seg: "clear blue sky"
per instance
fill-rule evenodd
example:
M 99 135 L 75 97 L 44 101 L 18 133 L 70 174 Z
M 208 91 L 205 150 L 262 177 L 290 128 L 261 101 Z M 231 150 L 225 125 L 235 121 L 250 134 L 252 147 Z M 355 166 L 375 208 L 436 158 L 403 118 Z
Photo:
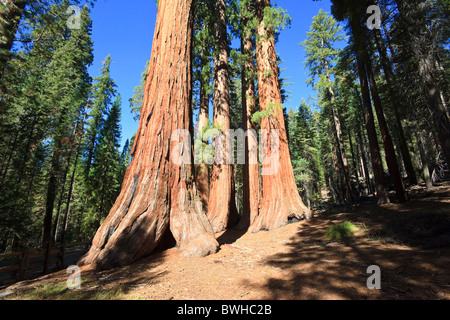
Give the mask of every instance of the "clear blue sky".
M 102 62 L 109 53 L 112 58 L 111 74 L 118 86 L 118 90 L 122 97 L 122 144 L 136 132 L 138 127 L 138 122 L 134 121 L 130 112 L 128 100 L 133 94 L 134 87 L 138 85 L 146 62 L 150 57 L 157 10 L 155 0 L 129 0 L 125 1 L 113 0 L 98 0 L 91 12 L 93 23 L 92 37 L 94 44 L 94 63 L 89 72 L 93 78 L 98 75 Z M 304 49 L 298 44 L 305 39 L 313 18 L 321 8 L 330 13 L 330 0 L 315 1 L 311 0 L 277 0 L 275 4 L 287 10 L 292 19 L 291 27 L 282 31 L 276 50 L 284 61 L 281 67 L 285 69 L 282 73 L 282 78 L 289 78 L 288 82 L 293 82 L 287 89 L 291 92 L 289 100 L 285 105 L 287 109 L 291 107 L 295 110 L 300 103 L 302 98 L 315 95 L 311 88 L 306 86 L 305 81 L 307 77 L 304 68 Z

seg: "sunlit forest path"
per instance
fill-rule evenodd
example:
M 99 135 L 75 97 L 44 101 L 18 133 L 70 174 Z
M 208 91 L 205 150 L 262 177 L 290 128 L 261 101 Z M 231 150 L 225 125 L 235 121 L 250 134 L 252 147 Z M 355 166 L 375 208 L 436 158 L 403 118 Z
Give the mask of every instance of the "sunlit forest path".
M 101 272 L 93 272 L 86 267 L 81 270 L 81 289 L 69 290 L 66 284 L 69 275 L 64 270 L 35 280 L 18 283 L 0 292 L 7 299 L 184 299 L 228 299 L 232 300 L 267 299 L 450 299 L 450 275 L 447 270 L 450 263 L 450 181 L 443 181 L 430 192 L 418 186 L 409 191 L 411 202 L 378 206 L 374 198 L 363 199 L 358 205 L 330 206 L 316 212 L 311 220 L 292 224 L 267 232 L 244 234 L 232 229 L 218 235 L 218 240 L 221 245 L 218 253 L 202 258 L 181 258 L 177 247 L 170 249 L 141 260 L 129 266 Z M 381 290 L 371 290 L 367 289 L 367 268 L 371 265 L 378 265 L 381 271 Z M 341 239 L 331 238 L 330 227 L 342 224 L 349 221 L 355 227 L 351 234 Z

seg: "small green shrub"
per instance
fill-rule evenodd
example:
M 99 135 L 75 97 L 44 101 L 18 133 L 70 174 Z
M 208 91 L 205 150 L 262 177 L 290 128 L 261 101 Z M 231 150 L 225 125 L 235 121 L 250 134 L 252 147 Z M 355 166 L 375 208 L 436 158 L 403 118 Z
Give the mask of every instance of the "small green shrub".
M 351 237 L 353 236 L 356 229 L 356 227 L 352 222 L 348 221 L 345 221 L 340 223 L 331 225 L 327 230 L 326 233 L 326 238 L 330 240 L 336 240 L 341 239 L 347 237 Z

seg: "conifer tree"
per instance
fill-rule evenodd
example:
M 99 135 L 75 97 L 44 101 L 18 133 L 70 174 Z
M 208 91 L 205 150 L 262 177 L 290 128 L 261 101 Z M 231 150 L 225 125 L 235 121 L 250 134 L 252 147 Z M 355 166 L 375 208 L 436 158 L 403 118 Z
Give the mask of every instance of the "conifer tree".
M 365 51 L 367 47 L 362 34 L 361 18 L 357 12 L 361 12 L 361 8 L 365 5 L 362 3 L 355 4 L 345 0 L 333 0 L 332 12 L 334 16 L 338 21 L 349 20 L 350 26 L 354 40 L 355 45 L 353 48 L 356 58 L 358 68 L 364 112 L 367 134 L 369 142 L 372 164 L 378 199 L 379 204 L 391 203 L 388 195 L 387 184 L 382 165 L 381 157 L 372 109 L 372 106 L 368 76 L 366 66 Z
M 140 84 L 134 88 L 133 95 L 129 100 L 131 112 L 133 115 L 134 120 L 139 120 L 140 118 L 140 114 L 142 106 L 144 94 L 146 78 L 147 78 L 148 70 L 150 61 L 147 61 L 145 67 L 144 71 L 142 72 L 141 77 Z
M 46 208 L 44 220 L 43 243 L 45 245 L 49 243 L 51 235 L 52 218 L 57 187 L 58 187 L 58 176 L 61 172 L 61 160 L 64 146 L 70 134 L 67 130 L 75 123 L 79 108 L 80 108 L 86 103 L 90 87 L 90 78 L 87 71 L 87 67 L 91 64 L 93 59 L 92 52 L 92 45 L 90 37 L 91 23 L 87 7 L 84 7 L 82 14 L 82 28 L 79 30 L 67 30 L 69 39 L 61 43 L 60 47 L 55 50 L 52 61 L 49 66 L 48 71 L 44 76 L 46 83 L 46 91 L 44 103 L 50 106 L 55 106 L 54 120 L 52 132 L 53 146 L 50 171 L 47 189 Z
M 307 34 L 308 38 L 300 44 L 305 47 L 306 53 L 306 65 L 310 70 L 310 74 L 311 78 L 308 79 L 308 83 L 313 85 L 318 92 L 321 98 L 323 108 L 330 108 L 332 117 L 337 145 L 339 166 L 342 172 L 344 195 L 345 201 L 351 201 L 353 198 L 353 190 L 350 182 L 350 178 L 341 122 L 341 118 L 338 112 L 338 107 L 336 101 L 336 95 L 334 85 L 331 78 L 332 75 L 336 76 L 333 70 L 339 51 L 334 46 L 336 42 L 345 39 L 340 31 L 342 27 L 338 26 L 337 21 L 331 17 L 321 9 L 317 16 L 313 17 L 313 22 Z
M 92 179 L 93 187 L 93 193 L 89 200 L 90 206 L 95 210 L 96 218 L 96 229 L 100 226 L 101 221 L 105 218 L 109 210 L 117 197 L 120 190 L 122 166 L 122 162 L 119 150 L 121 133 L 120 123 L 121 115 L 121 96 L 119 94 L 107 114 L 107 116 L 99 133 L 99 142 L 97 147 L 94 152 L 92 165 L 93 169 Z
M 92 163 L 95 149 L 98 144 L 98 136 L 104 120 L 104 117 L 107 113 L 117 92 L 116 88 L 117 86 L 115 82 L 111 77 L 110 69 L 112 60 L 110 55 L 108 55 L 105 60 L 100 71 L 101 72 L 100 76 L 94 78 L 94 83 L 92 87 L 92 106 L 90 112 L 89 112 L 88 127 L 86 135 L 86 148 L 85 171 L 86 181 L 89 181 L 90 170 Z

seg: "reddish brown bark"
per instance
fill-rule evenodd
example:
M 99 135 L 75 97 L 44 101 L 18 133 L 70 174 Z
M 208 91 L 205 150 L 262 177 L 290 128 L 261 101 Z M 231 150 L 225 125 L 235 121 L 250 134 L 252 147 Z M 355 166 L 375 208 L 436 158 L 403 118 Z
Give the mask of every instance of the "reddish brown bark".
M 366 59 L 366 42 L 363 35 L 364 35 L 360 21 L 356 19 L 351 19 L 350 22 L 351 31 L 353 35 L 355 44 L 355 51 L 360 82 L 362 98 L 362 102 L 364 111 L 364 117 L 369 143 L 369 147 L 375 184 L 376 192 L 378 200 L 378 204 L 384 204 L 391 203 L 388 194 L 386 181 L 382 165 L 380 152 L 374 120 L 367 73 L 365 63 Z
M 373 29 L 373 32 L 380 58 L 391 99 L 393 100 L 393 105 L 394 117 L 397 127 L 400 150 L 405 168 L 407 173 L 410 186 L 417 185 L 417 177 L 413 166 L 401 120 L 400 115 L 401 97 L 395 87 L 395 78 L 392 66 L 387 55 L 387 50 L 382 37 L 381 31 L 377 29 Z
M 230 115 L 229 91 L 228 52 L 227 27 L 225 7 L 225 0 L 216 0 L 216 5 L 218 17 L 216 23 L 216 55 L 214 59 L 214 89 L 213 98 L 214 118 L 213 122 L 215 127 L 220 129 L 223 133 L 220 142 L 221 147 L 216 147 L 219 143 L 218 138 L 216 138 L 215 161 L 212 165 L 211 173 L 209 203 L 208 204 L 208 217 L 215 232 L 220 232 L 228 228 L 237 223 L 238 218 L 234 195 L 233 170 L 230 159 L 227 160 L 228 155 L 228 151 L 231 147 L 229 143 Z
M 256 50 L 260 107 L 261 111 L 272 109 L 271 114 L 263 118 L 261 122 L 261 130 L 267 130 L 268 140 L 262 139 L 263 154 L 267 149 L 268 157 L 272 156 L 276 150 L 272 149 L 272 134 L 278 130 L 279 139 L 278 150 L 279 154 L 277 158 L 278 162 L 278 169 L 272 174 L 265 174 L 265 169 L 269 169 L 273 163 L 263 165 L 262 169 L 263 179 L 263 193 L 261 201 L 260 212 L 258 216 L 249 228 L 249 232 L 256 232 L 262 230 L 270 230 L 285 225 L 292 219 L 302 220 L 311 216 L 310 210 L 304 205 L 297 188 L 295 181 L 291 162 L 283 113 L 281 96 L 278 78 L 278 72 L 274 40 L 272 32 L 266 28 L 264 20 L 264 9 L 270 6 L 270 0 L 255 0 L 256 16 L 260 24 L 257 29 Z
M 385 204 L 390 203 L 383 169 L 381 159 L 375 126 L 370 97 L 369 86 L 368 87 L 367 77 L 364 64 L 359 54 L 357 52 L 357 57 L 358 71 L 360 79 L 363 102 L 365 122 L 369 143 L 369 147 L 371 158 L 377 198 L 378 198 L 378 204 Z
M 254 161 L 250 162 L 250 154 L 258 155 L 258 149 L 256 133 L 256 124 L 251 121 L 252 116 L 256 108 L 254 75 L 252 32 L 247 29 L 248 19 L 242 21 L 243 26 L 241 42 L 241 50 L 244 57 L 244 61 L 242 69 L 242 115 L 243 131 L 254 130 L 254 135 L 247 136 L 245 142 L 245 163 L 243 169 L 243 211 L 241 219 L 238 225 L 238 229 L 245 230 L 251 225 L 259 213 L 259 207 L 261 196 L 261 189 L 259 164 Z M 247 7 L 246 11 L 250 11 Z
M 205 163 L 201 163 L 196 166 L 196 182 L 197 186 L 205 212 L 208 212 L 209 190 L 209 166 Z M 204 128 L 208 126 L 209 114 L 209 95 L 205 91 L 205 85 L 201 79 L 200 88 L 200 105 L 199 109 L 198 132 L 200 138 Z
M 370 85 L 370 89 L 372 94 L 372 99 L 374 103 L 375 110 L 377 117 L 385 149 L 386 155 L 386 160 L 388 167 L 389 172 L 393 181 L 395 191 L 397 196 L 398 202 L 405 202 L 407 199 L 400 171 L 398 165 L 395 151 L 391 137 L 384 115 L 382 103 L 378 93 L 378 89 L 376 84 L 370 63 L 370 61 L 367 57 L 366 62 L 366 70 Z
M 144 99 L 139 127 L 132 152 L 133 160 L 126 173 L 120 194 L 108 216 L 97 232 L 89 252 L 83 258 L 79 264 L 92 264 L 94 267 L 104 269 L 131 263 L 151 253 L 157 246 L 168 227 L 184 256 L 202 256 L 215 252 L 218 246 L 211 227 L 204 212 L 193 179 L 194 173 L 192 164 L 178 164 L 171 159 L 179 142 L 171 140 L 172 133 L 179 129 L 189 130 L 191 122 L 191 70 L 192 4 L 193 0 L 160 0 L 159 4 L 148 77 L 146 82 Z M 192 159 L 192 150 L 186 147 L 181 150 Z

